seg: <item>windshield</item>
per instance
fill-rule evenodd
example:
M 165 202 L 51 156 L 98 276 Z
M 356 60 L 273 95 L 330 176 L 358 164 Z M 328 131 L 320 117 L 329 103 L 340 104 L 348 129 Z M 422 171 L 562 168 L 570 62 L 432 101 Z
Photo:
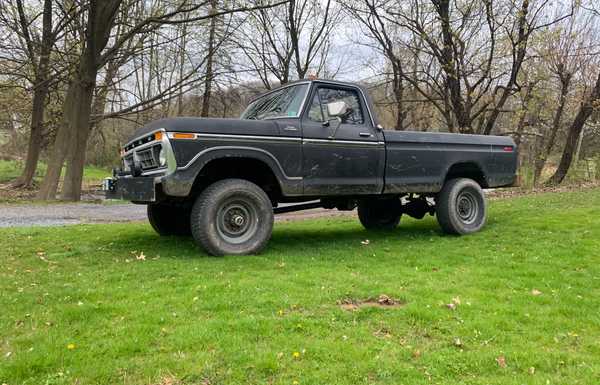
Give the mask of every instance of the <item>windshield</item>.
M 241 116 L 241 119 L 247 119 L 258 120 L 281 117 L 297 117 L 300 113 L 301 106 L 309 87 L 309 84 L 298 84 L 300 85 L 291 86 L 280 89 L 261 97 L 250 104 Z

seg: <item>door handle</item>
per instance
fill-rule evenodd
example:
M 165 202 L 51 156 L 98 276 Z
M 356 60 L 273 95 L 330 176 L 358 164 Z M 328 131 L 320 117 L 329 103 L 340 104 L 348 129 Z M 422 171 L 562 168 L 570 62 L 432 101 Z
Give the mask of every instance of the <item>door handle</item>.
M 360 132 L 359 135 L 361 137 L 372 137 L 374 136 L 370 133 Z

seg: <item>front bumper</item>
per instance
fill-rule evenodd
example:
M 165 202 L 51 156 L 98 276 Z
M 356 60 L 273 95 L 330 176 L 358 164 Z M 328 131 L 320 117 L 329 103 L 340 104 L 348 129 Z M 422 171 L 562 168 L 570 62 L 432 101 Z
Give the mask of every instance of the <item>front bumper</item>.
M 158 187 L 155 182 L 155 178 L 151 177 L 116 177 L 114 178 L 107 178 L 103 180 L 102 189 L 104 191 L 106 199 L 119 199 L 142 203 L 157 202 L 157 193 Z

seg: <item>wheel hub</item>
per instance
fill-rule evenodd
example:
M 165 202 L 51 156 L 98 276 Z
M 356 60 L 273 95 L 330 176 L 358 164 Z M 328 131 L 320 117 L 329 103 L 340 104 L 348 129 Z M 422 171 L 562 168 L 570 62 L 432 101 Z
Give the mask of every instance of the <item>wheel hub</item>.
M 238 199 L 224 202 L 219 209 L 217 216 L 217 231 L 227 242 L 236 244 L 244 242 L 253 236 L 257 228 L 257 213 L 253 206 L 244 200 Z
M 457 198 L 457 212 L 460 219 L 465 223 L 472 223 L 476 218 L 478 214 L 479 210 L 478 204 L 475 197 L 469 192 L 462 192 Z
M 244 224 L 245 220 L 245 218 L 241 215 L 236 214 L 231 217 L 231 223 L 236 226 L 241 226 Z

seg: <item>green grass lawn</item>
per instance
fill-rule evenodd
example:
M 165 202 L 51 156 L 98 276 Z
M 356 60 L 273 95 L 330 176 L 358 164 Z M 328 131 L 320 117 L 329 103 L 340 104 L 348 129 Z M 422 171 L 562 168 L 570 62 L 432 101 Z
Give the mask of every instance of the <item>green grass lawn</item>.
M 15 179 L 20 176 L 21 173 L 24 166 L 23 162 L 0 160 L 0 183 L 8 182 Z M 110 170 L 105 169 L 89 165 L 84 167 L 84 183 L 100 183 L 101 180 L 111 175 Z M 40 162 L 34 178 L 38 182 L 40 182 L 46 171 L 46 163 Z M 64 169 L 63 174 L 64 176 Z
M 464 237 L 442 236 L 434 218 L 418 221 L 406 219 L 394 233 L 365 232 L 352 217 L 276 224 L 270 245 L 262 256 L 214 258 L 200 253 L 189 239 L 157 237 L 147 224 L 103 225 L 0 230 L 0 384 L 444 384 L 600 384 L 600 189 L 583 192 L 538 195 L 491 202 L 489 225 L 479 234 Z M 365 299 L 385 294 L 405 303 L 395 308 L 364 307 L 353 311 L 340 309 L 339 301 Z M 445 305 L 454 303 L 454 311 Z

